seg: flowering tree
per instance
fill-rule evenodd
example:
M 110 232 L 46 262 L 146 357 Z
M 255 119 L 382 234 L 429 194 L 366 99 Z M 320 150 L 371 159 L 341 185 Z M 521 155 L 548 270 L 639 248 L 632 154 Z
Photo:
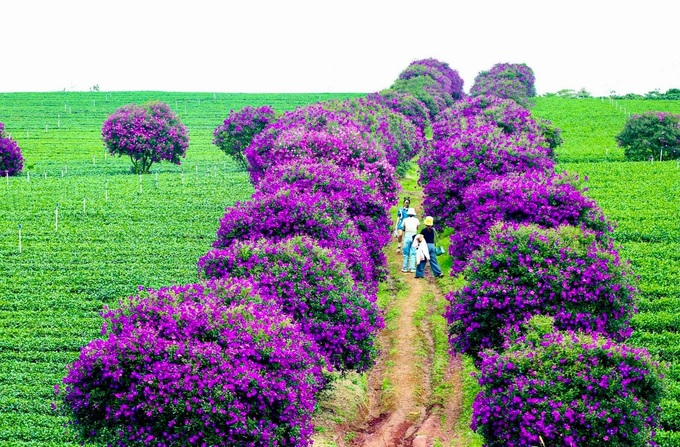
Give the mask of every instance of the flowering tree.
M 63 380 L 64 389 L 55 390 L 61 402 L 57 409 L 69 418 L 82 441 L 92 440 L 119 446 L 178 445 L 232 446 L 237 445 L 309 445 L 312 432 L 311 418 L 318 393 L 323 385 L 324 361 L 316 345 L 301 332 L 299 327 L 274 306 L 261 303 L 272 299 L 253 293 L 253 283 L 231 281 L 227 283 L 192 284 L 147 291 L 123 301 L 118 309 L 105 312 L 104 339 L 97 339 L 85 346 Z
M 405 175 L 409 161 L 423 149 L 427 143 L 423 131 L 404 116 L 388 107 L 374 98 L 360 98 L 356 99 L 350 99 L 342 102 L 338 101 L 323 103 L 324 108 L 330 110 L 342 110 L 350 112 L 355 119 L 366 126 L 370 132 L 384 149 L 387 161 L 392 165 L 400 176 Z
M 452 226 L 456 214 L 462 211 L 462 198 L 464 190 L 471 184 L 512 172 L 522 172 L 533 170 L 548 172 L 554 170 L 554 161 L 548 157 L 549 149 L 532 142 L 536 137 L 532 134 L 513 135 L 505 133 L 497 126 L 484 124 L 465 129 L 445 140 L 435 141 L 419 160 L 420 170 L 419 182 L 423 187 L 424 197 L 423 206 L 427 214 L 438 217 L 448 226 Z
M 372 292 L 377 290 L 377 283 L 385 277 L 385 265 L 375 262 L 385 257 L 376 257 L 371 255 L 382 251 L 371 249 L 345 211 L 346 205 L 340 200 L 334 200 L 327 195 L 319 192 L 313 193 L 292 194 L 284 189 L 274 194 L 255 194 L 249 202 L 240 202 L 227 210 L 220 222 L 216 240 L 213 244 L 213 248 L 225 248 L 241 240 L 254 240 L 265 238 L 272 242 L 284 240 L 294 236 L 309 236 L 317 240 L 320 246 L 334 250 L 335 256 L 346 264 L 355 280 Z
M 376 181 L 377 190 L 383 199 L 390 203 L 396 202 L 399 186 L 396 180 L 394 167 L 387 161 L 384 149 L 364 124 L 360 123 L 346 110 L 330 111 L 317 106 L 310 106 L 283 115 L 280 119 L 268 126 L 256 136 L 245 152 L 249 165 L 251 180 L 256 187 L 268 169 L 277 164 L 286 164 L 292 161 L 299 162 L 304 159 L 331 163 L 344 168 L 357 170 Z
M 360 372 L 372 366 L 376 354 L 375 339 L 377 331 L 383 327 L 383 321 L 375 302 L 375 296 L 367 296 L 361 287 L 356 286 L 345 264 L 334 256 L 330 250 L 321 248 L 315 240 L 305 236 L 274 243 L 265 240 L 238 242 L 225 249 L 213 249 L 198 261 L 199 275 L 204 278 L 251 278 L 266 295 L 276 297 L 275 303 L 288 315 L 300 324 L 303 332 L 316 342 L 333 367 L 340 371 L 355 370 Z
M 129 156 L 133 165 L 133 172 L 139 174 L 148 173 L 152 164 L 164 160 L 170 161 L 175 164 L 180 164 L 180 158 L 185 157 L 189 141 L 187 130 L 173 111 L 163 102 L 155 101 L 139 106 L 133 104 L 124 106 L 116 110 L 104 123 L 102 129 L 102 136 L 105 145 L 111 155 Z
M 657 445 L 654 441 L 656 431 L 660 429 L 660 403 L 665 393 L 660 367 L 645 350 L 613 342 L 605 336 L 595 334 L 591 335 L 575 332 L 549 332 L 540 337 L 540 331 L 532 330 L 529 336 L 515 343 L 503 354 L 490 351 L 483 353 L 478 379 L 481 389 L 474 402 L 471 428 L 483 437 L 485 445 L 491 447 L 520 446 L 564 446 L 595 447 L 603 445 L 644 447 Z
M 399 79 L 409 79 L 416 76 L 428 76 L 433 78 L 455 100 L 462 99 L 465 95 L 463 89 L 464 82 L 456 70 L 451 69 L 448 63 L 443 62 L 433 58 L 428 58 L 414 61 L 399 75 Z
M 376 248 L 381 248 L 389 244 L 391 237 L 391 228 L 393 223 L 388 211 L 392 204 L 385 202 L 376 190 L 376 182 L 360 172 L 352 169 L 343 168 L 336 165 L 313 160 L 304 160 L 298 163 L 279 164 L 269 169 L 256 189 L 256 195 L 267 194 L 273 195 L 284 190 L 290 195 L 303 197 L 307 193 L 322 193 L 335 203 L 340 204 L 362 236 L 363 240 L 368 241 Z M 380 265 L 386 265 L 383 251 L 379 249 L 371 256 Z
M 521 105 L 527 107 L 531 105 L 531 98 L 536 97 L 535 84 L 535 77 L 532 69 L 525 64 L 500 63 L 495 65 L 488 71 L 483 71 L 478 74 L 470 91 L 470 96 L 489 95 L 497 96 L 501 98 L 512 99 Z
M 650 158 L 667 160 L 680 158 L 680 115 L 663 112 L 647 112 L 642 114 L 629 116 L 622 131 L 615 137 L 619 146 L 624 148 L 626 158 L 634 161 L 649 160 Z
M 18 174 L 23 169 L 23 157 L 18 144 L 13 138 L 5 132 L 5 127 L 4 123 L 0 122 L 0 175 L 2 174 L 12 176 Z
M 424 133 L 431 126 L 430 121 L 429 112 L 426 105 L 412 94 L 391 89 L 386 89 L 376 93 L 367 94 L 368 99 L 382 104 L 406 117 Z
M 237 112 L 232 110 L 222 124 L 215 129 L 213 133 L 214 137 L 212 142 L 230 157 L 232 157 L 242 168 L 247 169 L 247 161 L 243 153 L 245 149 L 251 142 L 254 136 L 260 132 L 267 125 L 275 120 L 276 116 L 272 107 L 268 106 L 256 107 L 247 106 Z
M 452 258 L 452 274 L 461 272 L 474 251 L 488 243 L 490 238 L 488 230 L 498 222 L 531 223 L 547 228 L 554 228 L 565 225 L 570 225 L 594 232 L 600 241 L 608 241 L 614 228 L 597 204 L 572 183 L 578 183 L 578 177 L 570 177 L 565 174 L 546 174 L 539 171 L 530 171 L 525 173 L 510 173 L 470 185 L 464 192 L 461 203 L 461 212 L 454 216 L 451 226 L 453 230 L 449 252 Z
M 447 298 L 450 303 L 445 315 L 450 327 L 450 342 L 453 350 L 477 357 L 485 349 L 507 349 L 506 340 L 522 332 L 522 325 L 535 314 L 554 316 L 556 328 L 562 330 L 577 330 L 602 333 L 615 340 L 622 341 L 631 335 L 630 319 L 635 311 L 635 280 L 628 264 L 620 261 L 617 251 L 607 244 L 599 244 L 594 235 L 575 227 L 566 226 L 555 229 L 544 229 L 534 225 L 505 224 L 496 226 L 492 231 L 489 243 L 473 255 L 465 272 L 468 283 L 462 288 L 448 294 Z

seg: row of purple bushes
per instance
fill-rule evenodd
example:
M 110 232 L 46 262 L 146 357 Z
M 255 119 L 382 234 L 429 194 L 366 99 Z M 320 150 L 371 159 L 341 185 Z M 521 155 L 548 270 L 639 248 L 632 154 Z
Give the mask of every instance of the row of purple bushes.
M 416 94 L 396 87 L 358 99 L 319 103 L 277 115 L 270 107 L 248 108 L 233 112 L 215 129 L 213 143 L 248 169 L 255 191 L 251 199 L 226 209 L 211 249 L 197 261 L 198 277 L 195 284 L 176 285 L 155 290 L 145 289 L 121 302 L 116 309 L 105 309 L 102 338 L 87 344 L 56 391 L 60 399 L 57 408 L 69 418 L 81 441 L 104 442 L 113 445 L 191 445 L 308 446 L 313 429 L 311 419 L 317 396 L 335 376 L 350 371 L 362 372 L 373 365 L 376 355 L 375 338 L 384 321 L 376 302 L 378 284 L 388 272 L 383 248 L 389 243 L 392 224 L 388 209 L 398 200 L 398 177 L 406 171 L 409 161 L 429 145 L 424 135 L 436 116 Z M 443 107 L 462 95 L 462 79 L 444 63 L 429 59 L 412 63 L 395 82 L 422 83 L 427 92 L 420 95 Z
M 612 238 L 613 225 L 594 201 L 586 196 L 579 178 L 555 171 L 554 149 L 561 143 L 560 131 L 546 121 L 535 121 L 526 107 L 535 94 L 533 72 L 525 64 L 499 64 L 477 76 L 470 97 L 459 99 L 438 114 L 432 123 L 433 141 L 419 158 L 425 213 L 438 216 L 452 231 L 449 253 L 452 259 L 451 276 L 463 275 L 464 287 L 449 293 L 446 314 L 452 351 L 471 355 L 480 371 L 477 375 L 481 389 L 474 403 L 471 427 L 482 435 L 486 446 L 532 446 L 541 445 L 586 446 L 603 444 L 638 446 L 655 445 L 653 440 L 659 424 L 659 404 L 663 391 L 659 367 L 644 350 L 627 347 L 623 342 L 631 335 L 630 319 L 635 310 L 635 278 L 628 263 L 621 261 Z
M 623 342 L 631 335 L 630 319 L 635 311 L 636 280 L 627 262 L 621 261 L 611 235 L 613 226 L 593 200 L 587 197 L 577 177 L 555 172 L 554 149 L 561 141 L 560 133 L 549 122 L 533 120 L 526 108 L 535 92 L 533 72 L 524 64 L 499 64 L 478 76 L 468 98 L 459 99 L 433 120 L 433 140 L 419 159 L 426 214 L 436 215 L 452 229 L 450 249 L 453 276 L 463 274 L 465 285 L 449 294 L 446 314 L 452 351 L 471 355 L 479 369 L 478 377 L 481 390 L 474 403 L 471 427 L 483 436 L 486 446 L 534 446 L 539 445 L 586 446 L 603 444 L 626 446 L 652 445 L 659 422 L 659 404 L 663 391 L 659 367 L 644 350 L 627 347 Z

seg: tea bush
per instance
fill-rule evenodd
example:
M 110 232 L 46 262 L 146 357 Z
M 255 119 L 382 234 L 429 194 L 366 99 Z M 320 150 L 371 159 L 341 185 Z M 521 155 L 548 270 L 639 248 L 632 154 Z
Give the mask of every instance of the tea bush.
M 650 160 L 650 158 L 667 160 L 680 158 L 680 115 L 663 112 L 647 112 L 642 114 L 629 116 L 622 131 L 615 137 L 618 145 L 624 149 L 626 159 L 634 161 Z

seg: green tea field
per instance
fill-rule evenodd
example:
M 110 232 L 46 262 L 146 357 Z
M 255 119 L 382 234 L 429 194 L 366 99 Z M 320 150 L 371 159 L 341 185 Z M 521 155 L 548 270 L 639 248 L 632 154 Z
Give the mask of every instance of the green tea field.
M 660 445 L 680 446 L 680 343 L 680 212 L 680 164 L 676 161 L 624 162 L 623 150 L 616 147 L 615 135 L 622 129 L 628 115 L 651 110 L 680 113 L 680 101 L 630 100 L 539 98 L 532 114 L 548 119 L 563 130 L 564 145 L 558 150 L 559 168 L 587 178 L 588 195 L 597 201 L 608 217 L 618 224 L 614 234 L 622 257 L 630 260 L 635 273 L 640 276 L 639 312 L 633 319 L 634 333 L 630 342 L 646 348 L 671 366 L 666 374 L 668 381 L 668 394 L 662 406 L 662 422 L 665 430 L 658 435 Z

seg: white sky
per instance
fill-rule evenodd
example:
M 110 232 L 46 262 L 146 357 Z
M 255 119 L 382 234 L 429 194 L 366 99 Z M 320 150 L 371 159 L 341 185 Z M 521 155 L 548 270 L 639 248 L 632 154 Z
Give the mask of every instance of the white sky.
M 680 2 L 672 0 L 411 0 L 259 0 L 219 1 L 123 0 L 0 0 L 0 92 L 78 90 L 86 91 L 96 83 L 102 91 L 141 90 L 217 92 L 374 92 L 388 87 L 412 60 L 433 57 L 449 64 L 465 80 L 464 89 L 468 92 L 477 73 L 500 62 L 525 63 L 535 71 L 537 93 L 584 88 L 595 95 L 607 95 L 612 89 L 618 93 L 645 93 L 655 89 L 680 88 Z

